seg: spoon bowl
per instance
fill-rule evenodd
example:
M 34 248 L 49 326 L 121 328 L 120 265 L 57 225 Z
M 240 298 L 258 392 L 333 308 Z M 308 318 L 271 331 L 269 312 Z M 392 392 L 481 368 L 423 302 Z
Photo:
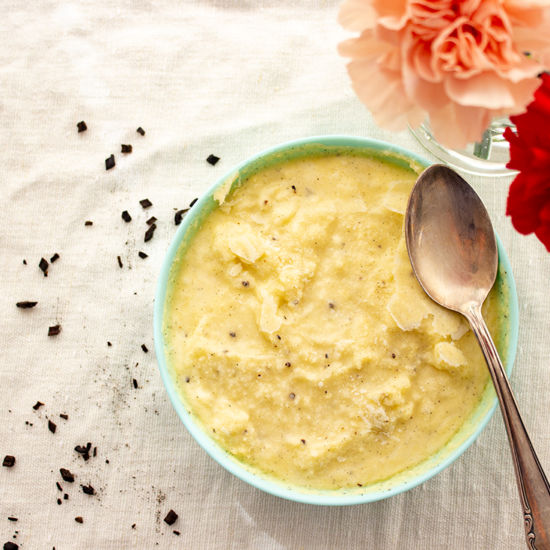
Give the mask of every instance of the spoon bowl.
M 430 297 L 444 307 L 463 313 L 465 308 L 485 300 L 496 279 L 498 264 L 497 244 L 489 216 L 481 200 L 469 185 L 454 171 L 444 165 L 433 165 L 421 174 L 410 197 L 405 220 L 405 233 L 409 255 L 414 271 L 422 276 L 418 278 L 423 288 Z

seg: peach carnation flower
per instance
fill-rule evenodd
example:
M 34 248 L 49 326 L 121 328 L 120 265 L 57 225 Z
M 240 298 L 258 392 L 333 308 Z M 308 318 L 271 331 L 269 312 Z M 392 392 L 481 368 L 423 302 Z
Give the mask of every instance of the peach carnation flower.
M 379 125 L 392 130 L 402 130 L 408 125 L 418 126 L 428 115 L 434 136 L 447 146 L 458 148 L 479 140 L 493 117 L 520 113 L 531 100 L 540 81 L 537 77 L 550 63 L 550 0 L 346 0 L 340 10 L 339 21 L 345 27 L 361 35 L 347 40 L 339 44 L 340 55 L 351 58 L 348 69 L 355 91 L 360 99 L 370 110 Z

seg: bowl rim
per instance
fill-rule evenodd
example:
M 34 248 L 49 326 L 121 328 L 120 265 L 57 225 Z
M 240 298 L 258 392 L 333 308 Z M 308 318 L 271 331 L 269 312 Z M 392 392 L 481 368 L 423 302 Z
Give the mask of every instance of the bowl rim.
M 207 434 L 186 408 L 170 372 L 164 349 L 163 326 L 164 309 L 170 271 L 184 237 L 216 190 L 246 167 L 263 158 L 298 147 L 314 145 L 358 148 L 411 161 L 425 168 L 433 163 L 404 148 L 376 139 L 344 135 L 319 135 L 288 141 L 259 152 L 233 167 L 214 183 L 199 199 L 187 214 L 178 228 L 166 253 L 159 273 L 155 297 L 153 322 L 155 351 L 161 377 L 173 407 L 188 431 L 195 440 L 211 458 L 239 479 L 269 494 L 300 503 L 337 506 L 361 504 L 378 501 L 407 491 L 425 482 L 449 466 L 464 453 L 478 437 L 493 415 L 497 404 L 496 394 L 492 396 L 492 404 L 470 435 L 445 458 L 418 476 L 403 481 L 388 489 L 361 493 L 310 492 L 254 472 L 224 450 Z M 500 264 L 504 269 L 505 285 L 508 289 L 510 330 L 507 343 L 506 370 L 509 377 L 513 366 L 517 349 L 519 315 L 517 293 L 510 263 L 499 237 L 496 235 Z

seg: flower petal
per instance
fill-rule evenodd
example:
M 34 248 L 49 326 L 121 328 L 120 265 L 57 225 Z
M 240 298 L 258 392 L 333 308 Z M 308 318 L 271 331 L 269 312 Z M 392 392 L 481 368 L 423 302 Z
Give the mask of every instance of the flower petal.
M 338 16 L 338 21 L 343 27 L 353 31 L 362 31 L 365 29 L 372 28 L 376 25 L 377 14 L 372 2 L 368 0 L 345 0 L 342 4 Z

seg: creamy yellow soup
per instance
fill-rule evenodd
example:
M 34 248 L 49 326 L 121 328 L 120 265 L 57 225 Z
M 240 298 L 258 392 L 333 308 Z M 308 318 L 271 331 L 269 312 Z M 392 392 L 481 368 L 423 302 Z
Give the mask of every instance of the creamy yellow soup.
M 164 325 L 169 362 L 189 412 L 226 451 L 248 466 L 281 481 L 310 489 L 335 489 L 362 486 L 388 478 L 428 458 L 444 446 L 474 410 L 487 383 L 489 375 L 477 343 L 464 318 L 437 305 L 424 294 L 412 272 L 404 242 L 403 217 L 410 191 L 417 175 L 414 171 L 374 158 L 350 154 L 328 154 L 280 162 L 253 175 L 227 197 L 217 197 L 223 204 L 208 216 L 174 266 L 168 294 Z M 491 294 L 484 312 L 498 343 L 498 314 L 497 295 Z

